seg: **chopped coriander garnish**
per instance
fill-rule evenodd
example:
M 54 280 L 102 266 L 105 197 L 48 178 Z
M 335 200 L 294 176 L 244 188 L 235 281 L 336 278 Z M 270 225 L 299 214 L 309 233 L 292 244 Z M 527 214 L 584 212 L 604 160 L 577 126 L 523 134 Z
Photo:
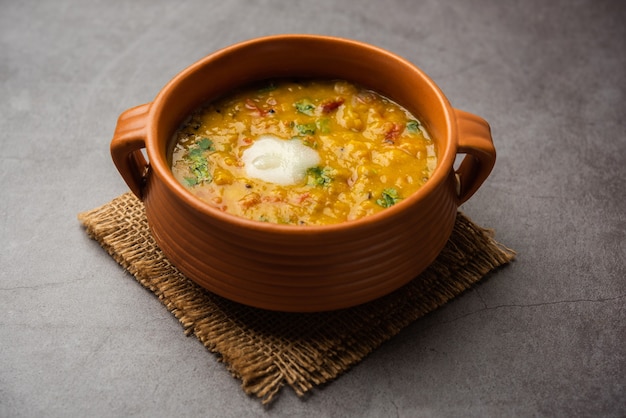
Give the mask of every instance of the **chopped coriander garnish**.
M 196 177 L 184 177 L 185 183 L 186 181 L 187 186 L 192 187 L 197 185 L 198 183 L 198 181 Z
M 314 116 L 313 115 L 315 109 L 315 106 L 311 101 L 307 99 L 304 99 L 294 103 L 294 105 L 299 113 L 302 113 L 310 116 Z
M 188 150 L 186 158 L 189 162 L 189 169 L 193 177 L 186 177 L 184 178 L 187 185 L 191 187 L 195 186 L 201 183 L 210 183 L 212 180 L 212 176 L 209 169 L 209 162 L 206 155 L 205 156 L 206 151 L 214 151 L 213 143 L 209 138 L 203 137 L 196 144 L 196 146 Z
M 330 184 L 333 180 L 333 179 L 329 172 L 328 168 L 323 168 L 319 166 L 312 167 L 306 170 L 309 177 L 307 184 L 317 186 L 326 186 Z
M 200 157 L 192 159 L 192 164 L 190 168 L 192 173 L 195 174 L 196 184 L 203 182 L 210 183 L 212 180 L 212 176 L 209 170 L 209 166 L 208 161 L 205 157 Z
M 396 189 L 392 188 L 387 188 L 389 189 L 384 189 L 380 198 L 376 200 L 376 203 L 384 208 L 387 208 L 393 206 L 401 200 Z
M 308 123 L 306 124 L 296 124 L 296 130 L 297 128 L 299 134 L 302 135 L 311 135 L 315 134 L 316 130 L 316 124 L 314 123 Z
M 410 120 L 406 125 L 407 130 L 410 132 L 416 133 L 420 131 L 420 125 L 419 121 L 415 120 Z
M 318 120 L 317 119 L 316 125 L 318 130 L 323 134 L 329 134 L 331 130 L 330 127 L 330 119 L 328 118 L 322 118 Z
M 202 137 L 197 143 L 198 147 L 202 150 L 207 150 L 214 151 L 214 147 L 213 143 L 209 138 L 205 137 Z
M 188 155 L 189 159 L 193 160 L 198 158 L 202 158 L 205 151 L 200 148 L 193 148 L 188 151 Z

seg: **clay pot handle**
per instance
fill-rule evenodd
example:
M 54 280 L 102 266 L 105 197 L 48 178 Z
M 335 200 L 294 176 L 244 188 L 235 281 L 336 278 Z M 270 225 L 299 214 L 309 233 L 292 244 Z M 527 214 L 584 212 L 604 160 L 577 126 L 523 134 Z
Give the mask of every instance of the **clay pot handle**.
M 141 150 L 145 148 L 146 128 L 146 122 L 151 103 L 141 105 L 131 108 L 123 112 L 119 117 L 113 138 L 110 145 L 111 156 L 116 167 L 132 192 L 140 199 L 142 199 L 145 176 L 148 167 L 148 163 Z
M 490 127 L 484 119 L 470 113 L 456 109 L 454 109 L 456 116 L 458 132 L 458 153 L 466 154 L 456 172 L 458 183 L 458 203 L 460 204 L 468 200 L 479 188 L 489 175 L 495 163 L 496 153 L 492 140 Z

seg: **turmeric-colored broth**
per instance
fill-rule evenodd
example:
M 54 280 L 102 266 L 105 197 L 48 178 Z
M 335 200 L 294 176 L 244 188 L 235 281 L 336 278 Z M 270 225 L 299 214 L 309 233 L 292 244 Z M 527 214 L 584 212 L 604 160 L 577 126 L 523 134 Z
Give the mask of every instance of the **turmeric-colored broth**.
M 323 225 L 353 220 L 377 213 L 411 195 L 429 179 L 437 163 L 435 146 L 421 123 L 404 108 L 383 96 L 345 81 L 329 80 L 296 81 L 277 80 L 243 90 L 201 108 L 194 112 L 175 134 L 175 143 L 171 156 L 173 174 L 191 193 L 215 208 L 239 216 L 259 221 L 299 225 Z

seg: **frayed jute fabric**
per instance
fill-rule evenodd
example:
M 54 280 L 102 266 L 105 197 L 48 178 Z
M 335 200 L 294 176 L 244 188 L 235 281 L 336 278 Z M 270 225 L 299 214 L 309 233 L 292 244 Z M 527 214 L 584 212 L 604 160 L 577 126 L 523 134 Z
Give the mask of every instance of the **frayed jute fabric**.
M 187 335 L 195 335 L 209 351 L 215 353 L 233 375 L 241 381 L 245 392 L 256 396 L 266 403 L 271 402 L 286 384 L 300 396 L 317 386 L 331 381 L 354 366 L 375 349 L 415 320 L 443 305 L 469 288 L 495 269 L 514 259 L 514 252 L 495 241 L 492 232 L 478 226 L 458 211 L 454 231 L 446 246 L 435 262 L 417 278 L 393 293 L 372 302 L 352 308 L 322 313 L 280 313 L 253 308 L 224 299 L 201 288 L 178 271 L 162 253 L 150 234 L 142 203 L 132 193 L 127 193 L 104 205 L 78 215 L 88 234 L 94 239 L 143 286 L 151 291 L 182 324 Z

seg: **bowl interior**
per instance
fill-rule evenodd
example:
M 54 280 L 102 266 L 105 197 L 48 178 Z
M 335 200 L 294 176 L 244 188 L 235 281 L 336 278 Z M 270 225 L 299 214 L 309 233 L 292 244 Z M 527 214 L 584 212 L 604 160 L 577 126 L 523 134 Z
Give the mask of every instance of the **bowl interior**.
M 406 108 L 424 124 L 436 143 L 438 159 L 438 165 L 429 181 L 410 198 L 417 199 L 436 183 L 444 181 L 454 160 L 455 152 L 450 142 L 454 126 L 451 122 L 450 106 L 445 97 L 431 79 L 411 63 L 396 55 L 373 46 L 354 41 L 330 37 L 302 35 L 282 35 L 249 41 L 226 48 L 204 58 L 178 74 L 162 91 L 153 103 L 153 122 L 148 137 L 148 153 L 151 164 L 171 188 L 178 190 L 189 199 L 189 203 L 204 211 L 212 211 L 189 194 L 171 175 L 168 158 L 172 135 L 186 117 L 199 106 L 210 100 L 214 100 L 240 87 L 263 80 L 281 78 L 317 78 L 344 79 L 373 90 L 393 100 Z M 407 200 L 381 213 L 389 215 L 412 199 Z

